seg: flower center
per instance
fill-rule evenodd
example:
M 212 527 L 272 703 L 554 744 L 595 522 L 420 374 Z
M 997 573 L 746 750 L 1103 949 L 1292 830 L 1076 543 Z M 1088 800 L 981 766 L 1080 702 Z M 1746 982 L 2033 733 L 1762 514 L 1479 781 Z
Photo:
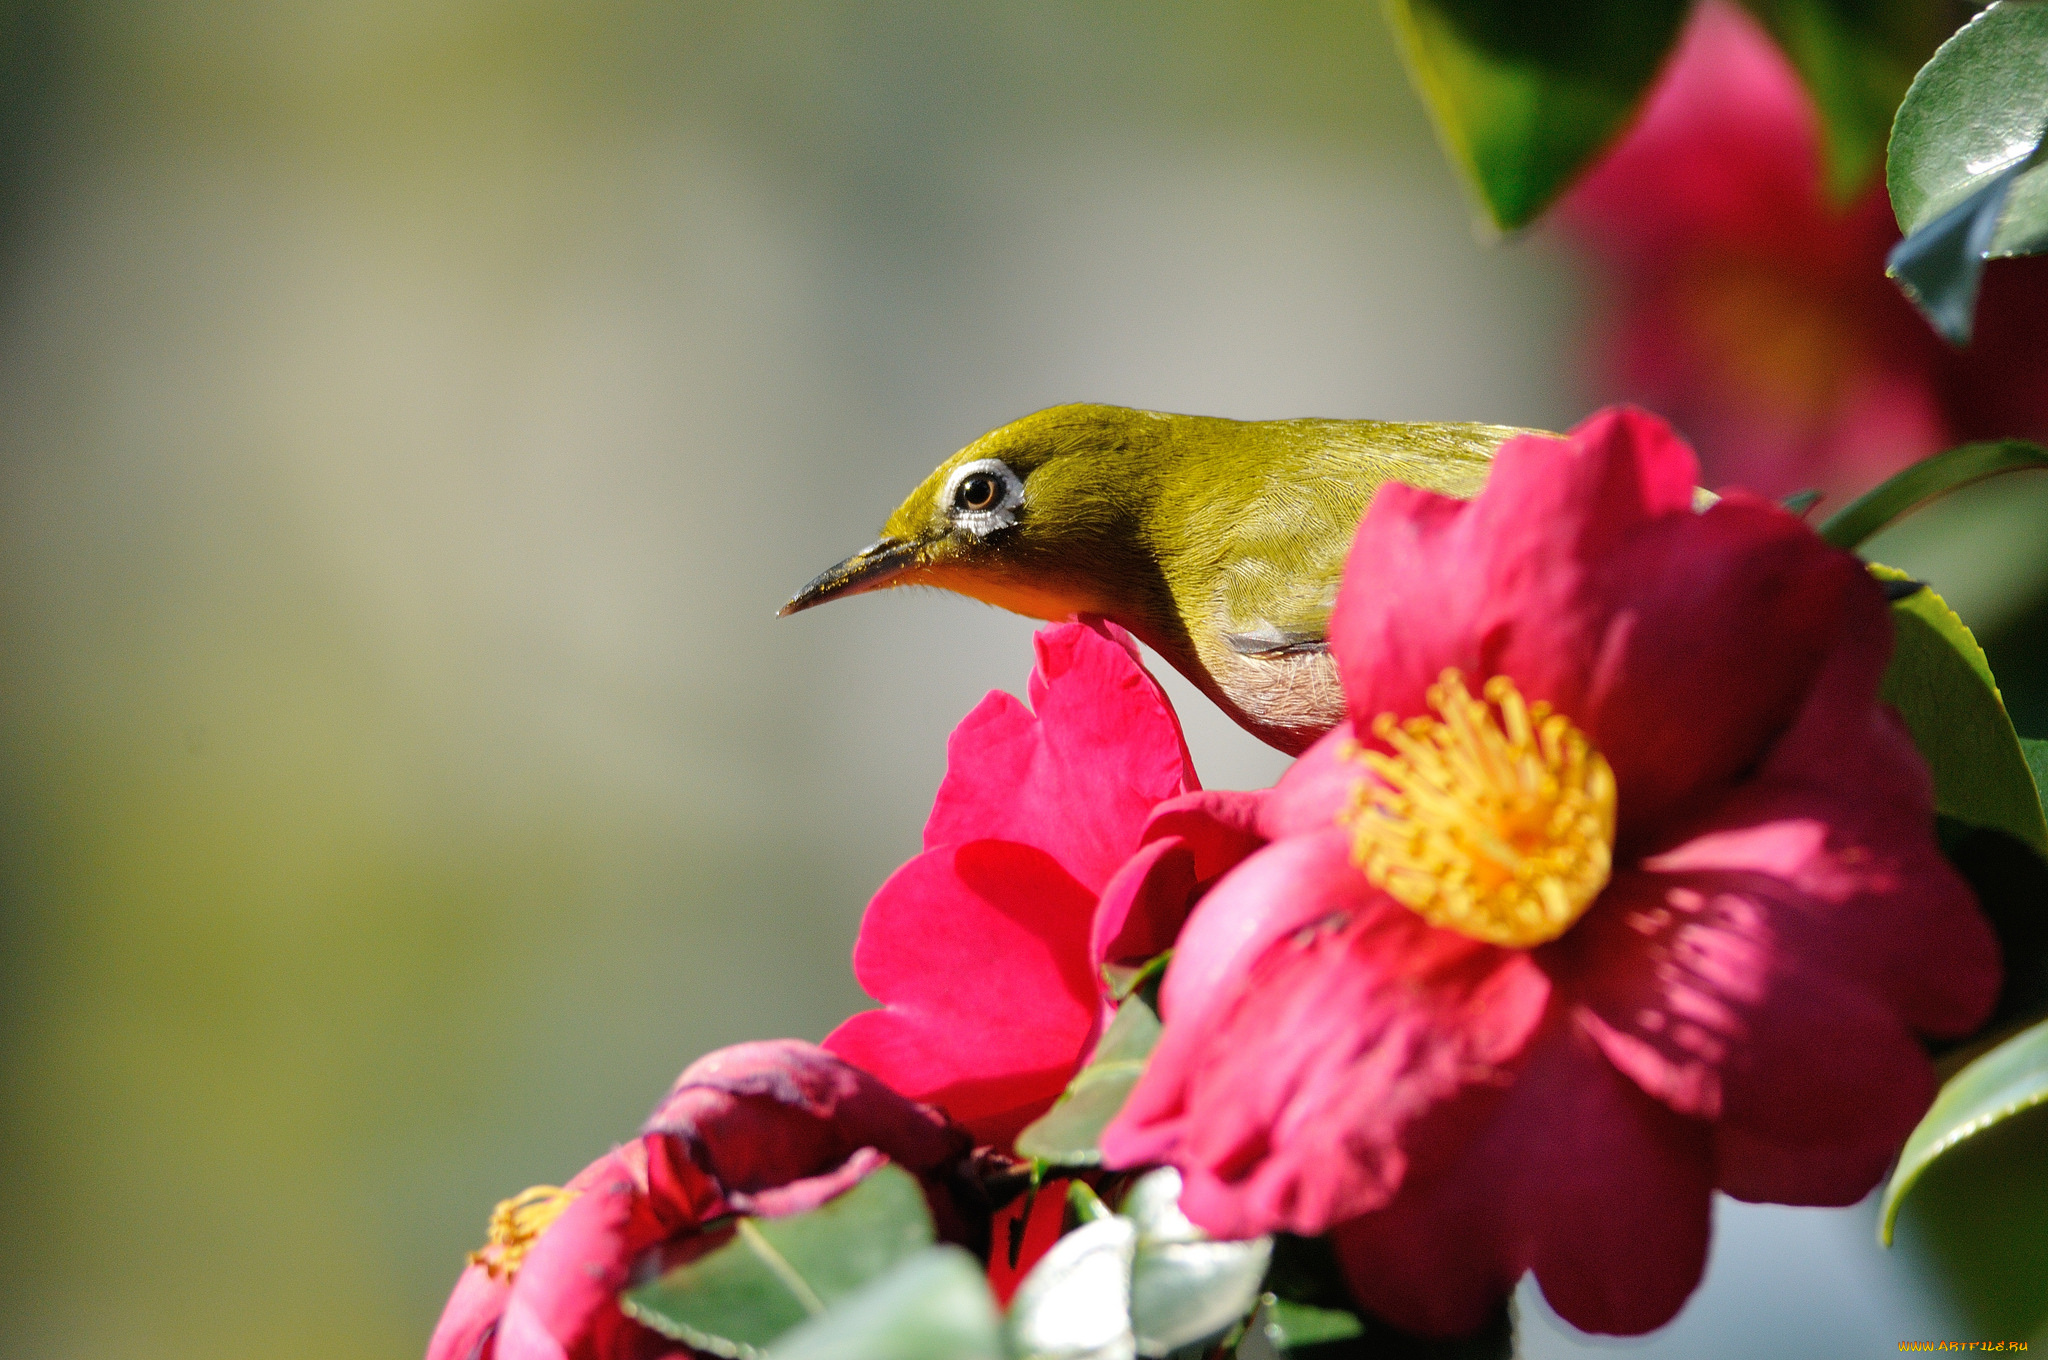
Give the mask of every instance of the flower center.
M 1542 701 L 1529 706 L 1509 678 L 1495 675 L 1474 698 L 1456 669 L 1446 669 L 1426 696 L 1439 718 L 1417 717 L 1398 724 L 1391 712 L 1374 719 L 1373 731 L 1395 754 L 1352 748 L 1378 778 L 1362 782 L 1341 818 L 1354 832 L 1352 858 L 1375 884 L 1433 924 L 1494 945 L 1527 948 L 1561 936 L 1590 906 L 1611 875 L 1617 789 L 1610 766 L 1580 730 Z
M 576 1191 L 543 1185 L 533 1187 L 497 1204 L 490 1218 L 485 1246 L 468 1254 L 468 1262 L 485 1268 L 492 1277 L 510 1280 L 537 1238 L 580 1194 Z

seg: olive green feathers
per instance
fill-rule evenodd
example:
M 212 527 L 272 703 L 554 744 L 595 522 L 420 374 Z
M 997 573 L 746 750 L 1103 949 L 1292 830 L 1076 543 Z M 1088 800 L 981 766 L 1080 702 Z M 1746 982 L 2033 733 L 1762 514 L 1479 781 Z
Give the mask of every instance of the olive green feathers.
M 1159 653 L 1254 734 L 1286 751 L 1299 751 L 1342 717 L 1342 698 L 1325 643 L 1326 626 L 1354 530 L 1377 486 L 1391 479 L 1466 498 L 1483 485 L 1494 449 L 1520 430 L 1493 425 L 1304 419 L 1246 422 L 1090 405 L 1066 405 L 1035 413 L 980 438 L 936 468 L 889 518 L 878 541 L 816 577 L 783 608 L 785 614 L 870 589 L 912 584 L 941 587 L 1040 619 L 1095 614 L 1117 622 Z

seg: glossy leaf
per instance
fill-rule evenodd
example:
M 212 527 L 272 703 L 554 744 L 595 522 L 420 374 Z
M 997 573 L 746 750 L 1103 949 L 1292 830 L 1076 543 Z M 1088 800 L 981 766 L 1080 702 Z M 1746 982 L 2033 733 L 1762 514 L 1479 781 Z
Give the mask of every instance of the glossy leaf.
M 1981 649 L 1961 621 L 1933 589 L 1920 589 L 1893 604 L 1894 654 L 1883 681 L 1881 697 L 1900 711 L 1933 775 L 1937 813 L 1967 824 L 2000 830 L 2048 857 L 2048 827 L 2034 781 Z M 1881 579 L 1902 580 L 1905 574 L 1873 563 L 1871 571 Z
M 1957 344 L 1968 342 L 1978 285 L 1985 259 L 2048 250 L 2048 166 L 2041 163 L 2042 136 L 2048 129 L 2048 66 L 2039 55 L 2048 48 L 2048 8 L 2034 0 L 1998 0 L 1944 42 L 1915 78 L 1899 108 L 1889 146 L 1886 183 L 1904 239 L 1895 249 L 1887 268 L 1942 333 Z
M 1943 8 L 1917 0 L 1744 0 L 1747 6 L 1765 24 L 1800 74 L 1820 116 L 1827 188 L 1837 202 L 1846 202 L 1877 177 L 1896 110 L 1916 73 L 1948 32 Z
M 1283 1354 L 1313 1346 L 1351 1339 L 1363 1335 L 1366 1326 L 1356 1314 L 1346 1310 L 1320 1307 L 1288 1300 L 1267 1293 L 1262 1300 L 1262 1307 L 1254 1326 L 1270 1349 Z
M 1970 1064 L 1946 1084 L 1907 1143 L 1880 1202 L 1879 1239 L 1889 1246 L 1899 1206 L 1928 1165 L 1963 1141 L 2020 1112 L 2048 1102 L 2048 1021 L 2021 1033 Z
M 1412 79 L 1428 107 L 1446 150 L 1496 230 L 1512 230 L 1531 222 L 1622 129 L 1672 45 L 1690 7 L 1689 0 L 1555 0 L 1547 4 L 1502 3 L 1498 0 L 1382 0 Z
M 1000 1318 L 980 1263 L 962 1248 L 944 1244 L 913 1255 L 834 1303 L 827 1310 L 788 1332 L 766 1352 L 766 1360 L 945 1360 L 1005 1360 Z
M 1145 1063 L 1161 1032 L 1157 1016 L 1141 996 L 1127 996 L 1099 1042 L 1095 1053 L 1049 1112 L 1020 1132 L 1015 1145 L 1020 1155 L 1057 1166 L 1093 1166 L 1101 1164 L 1100 1133 L 1121 1109 L 1144 1069 Z
M 1141 1178 L 1127 1196 L 1120 1210 L 1138 1227 L 1138 1241 L 1132 1266 L 1130 1314 L 1139 1355 L 1164 1356 L 1179 1348 L 1224 1334 L 1254 1310 L 1272 1253 L 1271 1237 L 1240 1241 L 1212 1241 L 1182 1214 L 1177 1204 L 1183 1183 L 1179 1171 L 1164 1167 Z
M 1137 1244 L 1137 1227 L 1128 1219 L 1112 1215 L 1087 1223 L 1060 1238 L 1020 1284 L 1011 1302 L 1007 1330 L 1011 1351 L 1021 1360 L 1134 1360 L 1137 1352 L 1130 1314 L 1131 1271 Z
M 2005 472 L 2032 469 L 2048 469 L 2048 450 L 2024 441 L 2009 440 L 1962 445 L 1933 455 L 1900 471 L 1826 520 L 1817 532 L 1835 546 L 1851 551 L 1902 516 L 1957 489 Z
M 732 1239 L 721 1248 L 620 1296 L 624 1311 L 643 1324 L 699 1350 L 726 1357 L 755 1358 L 780 1337 L 934 1242 L 934 1226 L 917 1180 L 899 1167 L 882 1166 L 849 1190 L 813 1211 L 781 1218 L 739 1219 Z

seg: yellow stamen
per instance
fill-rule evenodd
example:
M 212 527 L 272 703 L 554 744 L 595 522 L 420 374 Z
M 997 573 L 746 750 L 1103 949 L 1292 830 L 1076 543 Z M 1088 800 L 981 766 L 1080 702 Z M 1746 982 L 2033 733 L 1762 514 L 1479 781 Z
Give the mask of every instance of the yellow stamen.
M 1372 730 L 1395 754 L 1352 748 L 1379 778 L 1362 782 L 1341 819 L 1355 832 L 1352 857 L 1372 882 L 1434 924 L 1495 945 L 1526 948 L 1559 937 L 1588 909 L 1611 875 L 1617 789 L 1610 766 L 1579 729 L 1543 702 L 1529 705 L 1505 675 L 1486 681 L 1483 701 L 1470 695 L 1458 670 L 1446 668 L 1426 698 L 1440 718 L 1415 717 L 1402 724 L 1382 713 Z
M 490 1218 L 485 1246 L 469 1254 L 468 1263 L 484 1267 L 493 1278 L 511 1279 L 538 1236 L 578 1197 L 579 1192 L 544 1185 L 533 1187 L 497 1204 Z

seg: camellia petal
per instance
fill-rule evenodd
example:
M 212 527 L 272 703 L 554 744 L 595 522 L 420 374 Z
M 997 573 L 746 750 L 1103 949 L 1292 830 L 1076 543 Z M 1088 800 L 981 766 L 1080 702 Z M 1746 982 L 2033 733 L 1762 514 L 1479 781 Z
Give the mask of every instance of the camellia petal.
M 1593 416 L 1562 442 L 1528 435 L 1502 446 L 1485 496 L 1427 519 L 1432 538 L 1420 541 L 1398 512 L 1366 515 L 1352 553 L 1372 572 L 1348 578 L 1332 621 L 1332 647 L 1344 672 L 1354 726 L 1362 731 L 1379 712 L 1406 718 L 1426 711 L 1424 695 L 1448 665 L 1474 676 L 1508 675 L 1523 695 L 1567 713 L 1608 759 L 1623 790 L 1621 836 L 1667 817 L 1674 803 L 1748 769 L 1795 716 L 1835 638 L 1815 622 L 1837 616 L 1852 589 L 1877 594 L 1851 556 L 1828 549 L 1794 517 L 1772 506 L 1731 498 L 1698 515 L 1690 507 L 1697 462 L 1666 425 L 1645 413 L 1624 410 Z
M 709 1055 L 686 1070 L 637 1138 L 598 1159 L 562 1187 L 538 1186 L 497 1206 L 487 1243 L 461 1277 L 430 1343 L 427 1360 L 685 1360 L 693 1353 L 625 1317 L 616 1296 L 632 1279 L 690 1260 L 719 1243 L 705 1228 L 734 1213 L 777 1215 L 813 1209 L 893 1158 L 920 1178 L 942 1237 L 979 1246 L 987 1237 L 987 1208 L 961 1179 L 970 1145 L 963 1131 L 814 1045 L 785 1040 L 744 1044 Z
M 1395 1325 L 1424 1335 L 1459 1335 L 1479 1327 L 1525 1272 L 1534 1269 L 1547 1301 L 1568 1321 L 1585 1331 L 1632 1334 L 1658 1327 L 1675 1315 L 1703 1270 L 1709 1234 L 1710 1176 L 1706 1126 L 1670 1112 L 1617 1073 L 1562 1016 L 1552 1016 L 1523 1067 L 1451 1163 L 1415 1178 L 1388 1209 L 1343 1224 L 1332 1234 L 1349 1283 L 1362 1302 Z
M 1599 414 L 1563 440 L 1526 436 L 1503 447 L 1488 485 L 1472 503 L 1383 487 L 1361 525 L 1331 628 L 1351 718 L 1304 755 L 1257 809 L 1257 830 L 1274 839 L 1220 879 L 1190 915 L 1161 989 L 1164 1030 L 1148 1069 L 1101 1141 L 1109 1166 L 1169 1161 L 1184 1173 L 1183 1210 L 1212 1233 L 1333 1233 L 1358 1297 L 1399 1326 L 1441 1336 L 1477 1328 L 1527 1269 L 1562 1315 L 1586 1330 L 1637 1333 L 1668 1321 L 1699 1280 L 1712 1190 L 1799 1204 L 1845 1203 L 1865 1193 L 1931 1098 L 1933 1073 L 1913 1033 L 1964 1033 L 1985 1018 L 1999 984 L 1996 942 L 1935 845 L 1927 775 L 1898 722 L 1876 700 L 1890 637 L 1889 609 L 1861 566 L 1779 509 L 1737 496 L 1694 512 L 1692 456 L 1658 420 L 1623 410 Z
M 1228 878 L 1191 921 L 1162 996 L 1170 1022 L 1142 1080 L 1102 1141 L 1113 1165 L 1167 1160 L 1183 1170 L 1183 1209 L 1212 1232 L 1239 1237 L 1279 1229 L 1310 1234 L 1387 1202 L 1406 1168 L 1408 1128 L 1463 1087 L 1498 1082 L 1544 1011 L 1550 985 L 1526 956 L 1434 929 L 1363 882 L 1341 841 L 1325 838 L 1272 848 Z M 1203 981 L 1230 979 L 1241 959 L 1252 959 L 1244 984 L 1204 995 Z M 1316 904 L 1324 914 L 1307 920 L 1277 907 L 1290 901 Z
M 904 1092 L 942 1107 L 983 1141 L 1003 1147 L 1062 1092 L 1112 1013 L 1098 970 L 1105 961 L 1136 962 L 1168 947 L 1204 885 L 1256 846 L 1257 796 L 1201 792 L 1171 707 L 1122 630 L 1095 620 L 1041 629 L 1029 708 L 1006 695 L 992 693 L 957 729 L 949 746 L 949 767 L 926 832 L 927 851 L 890 878 L 869 906 L 855 950 L 855 975 L 884 1008 L 854 1016 L 829 1035 L 824 1045 Z
M 2002 261 L 1988 275 L 1969 350 L 1949 348 L 1884 275 L 1886 253 L 1900 236 L 1883 184 L 1875 179 L 1851 205 L 1835 205 L 1822 183 L 1819 120 L 1796 71 L 1756 18 L 1731 0 L 1703 0 L 1629 133 L 1559 205 L 1554 217 L 1567 234 L 1588 246 L 1611 302 L 1592 313 L 1599 334 L 1598 379 L 1608 391 L 1663 411 L 1699 445 L 1713 486 L 1731 481 L 1772 497 L 1816 487 L 1837 504 L 1918 458 L 1970 440 L 2048 435 L 2048 258 Z
M 1004 692 L 993 692 L 957 727 L 948 744 L 948 766 L 924 834 L 926 849 L 999 838 L 1041 849 L 1091 892 L 1099 892 L 1135 847 L 1146 820 L 1159 802 L 1200 787 L 1164 690 L 1141 666 L 1127 634 L 1104 622 L 1042 628 L 1033 640 L 1038 659 L 1029 686 L 1031 709 Z
M 871 903 L 855 951 L 855 976 L 885 1008 L 852 1016 L 825 1039 L 826 1047 L 913 1098 L 937 1104 L 983 1141 L 1003 1145 L 1056 1099 L 1106 1015 L 1088 944 L 1097 899 L 1042 850 L 1005 841 L 985 840 L 926 852 L 897 872 Z

